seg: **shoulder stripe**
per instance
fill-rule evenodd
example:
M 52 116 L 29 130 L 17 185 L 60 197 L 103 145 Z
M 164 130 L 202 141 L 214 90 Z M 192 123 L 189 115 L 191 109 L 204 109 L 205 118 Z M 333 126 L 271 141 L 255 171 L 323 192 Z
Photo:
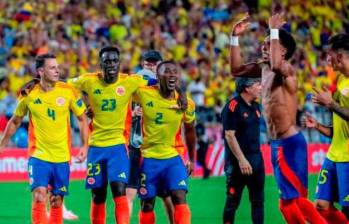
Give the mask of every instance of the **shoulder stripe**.
M 231 99 L 231 102 L 229 104 L 229 108 L 231 112 L 234 112 L 236 107 L 238 103 L 234 98 L 232 101 Z

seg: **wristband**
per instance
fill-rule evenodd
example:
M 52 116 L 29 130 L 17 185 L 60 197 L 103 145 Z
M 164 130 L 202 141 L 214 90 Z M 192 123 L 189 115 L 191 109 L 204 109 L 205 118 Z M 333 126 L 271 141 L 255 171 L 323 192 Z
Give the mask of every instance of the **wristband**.
M 239 37 L 237 36 L 231 36 L 230 39 L 230 45 L 233 46 L 239 46 Z
M 279 39 L 279 29 L 271 29 L 270 32 L 270 38 L 271 40 L 275 39 Z

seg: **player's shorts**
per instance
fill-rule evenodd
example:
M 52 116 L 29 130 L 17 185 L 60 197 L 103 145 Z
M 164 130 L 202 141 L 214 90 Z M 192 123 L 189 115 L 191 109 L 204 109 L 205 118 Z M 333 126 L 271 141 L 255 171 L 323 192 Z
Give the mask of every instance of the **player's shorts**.
M 138 189 L 139 188 L 140 180 L 140 175 L 141 157 L 141 152 L 139 148 L 136 148 L 131 145 L 130 144 L 128 149 L 129 151 L 130 168 L 129 175 L 129 179 L 127 187 L 130 188 Z
M 334 162 L 326 158 L 322 166 L 319 176 L 316 192 L 316 199 L 320 199 L 325 200 L 331 202 L 338 202 L 342 206 L 349 206 L 349 162 Z
M 272 163 L 274 171 L 274 175 L 279 189 L 280 198 L 285 200 L 297 198 L 302 197 L 307 197 L 308 179 L 307 146 L 306 142 L 303 135 L 299 131 L 299 133 L 287 138 L 278 140 L 272 140 L 271 143 Z
M 129 159 L 127 154 L 127 150 L 124 144 L 120 144 L 115 146 L 105 147 L 100 147 L 90 146 L 88 151 L 87 160 L 87 169 L 86 186 L 85 184 L 86 189 L 97 188 L 107 185 L 108 181 L 111 182 L 117 182 L 128 183 L 129 171 Z
M 68 162 L 56 163 L 49 162 L 38 159 L 39 158 L 30 157 L 28 161 L 28 166 L 29 182 L 31 191 L 38 187 L 43 187 L 47 188 L 50 184 L 51 188 L 52 195 L 68 195 L 69 177 L 70 171 L 70 167 Z
M 183 190 L 187 192 L 188 188 L 188 174 L 184 164 L 180 156 L 176 156 L 168 159 L 164 159 L 144 158 L 142 162 L 141 171 L 141 179 L 139 191 L 139 198 L 144 199 L 154 198 L 155 196 L 164 194 L 164 192 L 170 192 L 176 190 Z

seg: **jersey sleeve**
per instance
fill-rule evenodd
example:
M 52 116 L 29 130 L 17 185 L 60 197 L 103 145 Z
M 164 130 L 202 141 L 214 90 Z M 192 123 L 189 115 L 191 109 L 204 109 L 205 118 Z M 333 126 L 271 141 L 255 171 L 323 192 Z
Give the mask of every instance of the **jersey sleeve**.
M 72 88 L 72 97 L 70 105 L 70 108 L 76 116 L 80 116 L 85 112 L 86 108 L 85 104 L 82 99 L 81 95 L 76 89 Z
M 18 103 L 18 104 L 15 110 L 14 114 L 17 116 L 22 117 L 26 115 L 28 111 L 27 102 L 26 104 L 27 100 L 27 97 L 20 97 Z
M 184 114 L 184 122 L 187 123 L 192 123 L 195 119 L 196 118 L 195 111 L 195 103 L 192 101 L 194 100 L 188 99 L 188 106 Z
M 147 76 L 134 75 L 136 74 L 132 75 L 130 75 L 130 79 L 134 86 L 137 86 L 137 88 L 147 86 L 153 86 L 157 84 L 157 80 L 149 77 Z
M 221 116 L 222 114 L 222 121 L 223 129 L 224 131 L 229 130 L 233 130 L 233 131 L 237 130 L 238 122 L 238 115 L 236 111 L 237 110 L 236 105 L 237 107 L 237 102 L 234 100 L 232 100 L 223 110 Z
M 85 91 L 86 87 L 86 75 L 81 75 L 81 76 L 73 78 L 67 80 L 67 83 L 77 89 L 82 90 L 80 91 Z

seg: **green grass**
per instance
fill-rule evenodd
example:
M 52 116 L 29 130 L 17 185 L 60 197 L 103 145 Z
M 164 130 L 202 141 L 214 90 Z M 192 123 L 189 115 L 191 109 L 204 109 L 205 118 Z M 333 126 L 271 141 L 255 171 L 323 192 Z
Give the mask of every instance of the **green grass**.
M 225 177 L 215 177 L 207 180 L 193 179 L 190 182 L 190 191 L 188 195 L 188 200 L 192 213 L 192 224 L 217 224 L 222 223 L 221 217 L 225 199 Z M 30 224 L 30 203 L 31 197 L 29 188 L 27 183 L 0 183 L 0 191 L 1 195 L 0 204 L 0 223 L 5 224 Z M 81 181 L 72 181 L 70 187 L 70 195 L 66 199 L 66 206 L 80 216 L 79 221 L 65 221 L 65 223 L 70 223 L 89 224 L 90 193 L 84 189 L 84 183 Z M 265 223 L 284 223 L 278 208 L 278 191 L 273 177 L 268 175 L 266 179 L 265 198 Z M 245 189 L 241 204 L 237 212 L 236 223 L 243 224 L 251 223 L 250 212 L 250 207 L 247 193 L 247 189 Z M 161 202 L 158 198 L 156 206 L 156 221 L 160 224 L 167 223 L 167 219 Z M 113 211 L 114 206 L 111 200 L 111 193 L 109 192 L 109 199 L 107 206 L 107 224 L 114 224 Z M 316 181 L 316 175 L 309 176 L 309 186 L 310 198 L 313 199 Z M 131 223 L 138 223 L 139 200 L 135 202 L 134 212 L 132 216 Z

